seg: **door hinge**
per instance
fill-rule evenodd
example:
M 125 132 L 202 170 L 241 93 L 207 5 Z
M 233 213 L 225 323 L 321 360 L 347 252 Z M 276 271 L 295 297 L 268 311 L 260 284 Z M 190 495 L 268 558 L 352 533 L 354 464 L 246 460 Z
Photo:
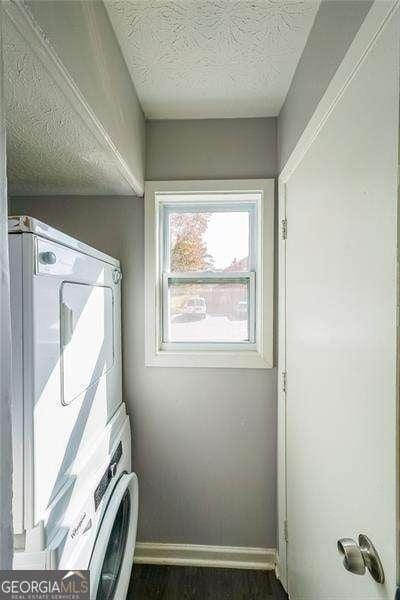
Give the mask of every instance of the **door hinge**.
M 286 393 L 287 389 L 287 371 L 285 370 L 283 371 L 282 372 L 282 392 L 285 393 Z
M 282 239 L 285 240 L 287 239 L 287 228 L 288 224 L 287 223 L 287 219 L 283 219 L 281 222 L 281 229 Z
M 284 536 L 285 542 L 288 542 L 288 521 L 286 520 L 285 519 L 283 524 L 284 530 Z

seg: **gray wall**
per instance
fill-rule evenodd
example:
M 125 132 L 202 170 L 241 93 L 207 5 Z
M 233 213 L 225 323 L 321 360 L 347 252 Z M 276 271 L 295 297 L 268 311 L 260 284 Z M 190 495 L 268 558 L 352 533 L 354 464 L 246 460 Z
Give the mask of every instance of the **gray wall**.
M 246 119 L 227 119 L 148 121 L 146 125 L 146 180 L 195 179 L 252 178 L 264 178 L 275 177 L 277 172 L 277 131 L 275 118 L 250 118 Z
M 133 419 L 134 428 L 133 461 L 141 480 L 139 540 L 213 545 L 275 547 L 276 522 L 276 370 L 190 369 L 145 368 L 144 363 L 144 201 L 135 197 L 113 198 L 59 198 L 12 199 L 11 212 L 15 214 L 30 214 L 120 259 L 123 267 L 123 319 L 124 395 Z M 202 135 L 202 150 L 191 136 L 182 135 L 181 125 L 149 123 L 151 147 L 160 139 L 167 149 L 170 138 L 175 143 L 168 151 L 170 171 L 164 158 L 154 159 L 150 155 L 148 176 L 156 178 L 237 177 L 268 177 L 276 174 L 275 155 L 275 120 L 249 120 L 248 124 L 233 119 L 210 128 L 208 136 Z M 182 124 L 185 132 L 195 131 L 199 122 Z M 213 161 L 199 164 L 199 157 L 209 154 Z M 173 149 L 179 146 L 181 158 L 175 159 Z M 220 144 L 224 145 L 230 159 L 223 153 Z M 225 141 L 218 141 L 221 130 Z
M 328 86 L 372 4 L 369 0 L 322 0 L 319 10 L 294 76 L 287 96 L 278 119 L 278 136 L 279 170 L 281 171 L 295 146 Z
M 139 185 L 143 186 L 145 162 L 145 122 L 143 113 L 134 87 L 103 3 L 98 1 L 92 2 L 72 0 L 28 0 L 28 6 L 35 19 L 46 34 L 55 50 L 94 112 L 113 141 Z

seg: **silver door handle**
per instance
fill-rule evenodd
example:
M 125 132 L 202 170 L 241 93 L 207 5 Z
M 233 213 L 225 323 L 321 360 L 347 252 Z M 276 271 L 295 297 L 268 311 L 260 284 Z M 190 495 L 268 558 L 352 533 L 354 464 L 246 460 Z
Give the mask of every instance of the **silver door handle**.
M 358 539 L 358 543 L 354 540 L 350 538 L 344 538 L 339 540 L 337 544 L 338 550 L 343 557 L 343 564 L 346 570 L 354 574 L 360 575 L 364 575 L 367 569 L 376 582 L 383 584 L 385 580 L 383 568 L 378 554 L 372 543 L 366 535 L 360 534 Z

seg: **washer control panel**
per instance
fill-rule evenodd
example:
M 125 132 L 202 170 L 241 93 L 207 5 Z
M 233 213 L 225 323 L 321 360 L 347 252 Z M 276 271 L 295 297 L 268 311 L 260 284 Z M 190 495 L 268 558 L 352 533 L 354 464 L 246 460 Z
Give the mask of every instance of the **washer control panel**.
M 102 499 L 108 488 L 109 484 L 112 479 L 116 474 L 119 462 L 122 456 L 122 442 L 120 442 L 112 456 L 111 460 L 107 469 L 103 475 L 98 485 L 95 490 L 94 495 L 95 510 L 97 510 L 100 504 Z

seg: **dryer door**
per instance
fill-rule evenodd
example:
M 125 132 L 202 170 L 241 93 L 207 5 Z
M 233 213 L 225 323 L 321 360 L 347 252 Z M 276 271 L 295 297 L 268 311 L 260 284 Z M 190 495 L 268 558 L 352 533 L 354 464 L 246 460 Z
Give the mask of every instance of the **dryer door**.
M 60 296 L 61 303 L 60 312 L 61 334 L 62 398 L 63 404 L 68 404 L 87 390 L 90 386 L 95 386 L 100 378 L 114 365 L 114 301 L 112 288 L 102 285 L 92 285 L 74 282 L 62 282 Z
M 105 511 L 99 530 L 90 563 L 91 593 L 91 600 L 124 600 L 127 593 L 132 565 L 136 538 L 138 507 L 138 486 L 137 477 L 133 472 L 122 476 L 115 487 Z

